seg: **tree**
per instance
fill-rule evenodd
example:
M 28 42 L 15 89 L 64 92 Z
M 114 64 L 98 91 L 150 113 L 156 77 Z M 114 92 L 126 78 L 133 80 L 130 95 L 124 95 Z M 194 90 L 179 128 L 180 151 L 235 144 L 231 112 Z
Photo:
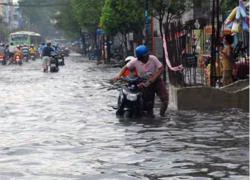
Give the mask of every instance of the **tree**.
M 69 0 L 65 1 L 66 6 L 63 6 L 54 11 L 54 15 L 52 17 L 54 20 L 54 24 L 58 29 L 62 29 L 69 38 L 74 38 L 79 37 L 79 34 L 80 26 L 77 20 L 72 7 L 72 5 Z
M 78 21 L 76 20 L 76 16 L 73 10 L 72 4 L 70 0 L 60 0 L 60 3 L 56 0 L 35 0 L 37 1 L 29 0 L 20 0 L 19 3 L 21 12 L 26 20 L 26 25 L 25 30 L 31 30 L 36 31 L 40 33 L 45 36 L 49 36 L 54 37 L 58 35 L 66 35 L 70 38 L 75 38 L 79 35 L 79 31 L 80 27 Z
M 75 17 L 80 26 L 85 29 L 89 32 L 95 32 L 96 29 L 99 23 L 99 20 L 101 15 L 102 9 L 104 2 L 104 0 L 72 0 L 71 3 L 73 10 L 72 8 Z
M 45 33 L 49 30 L 47 29 L 50 25 L 48 15 L 48 10 L 40 7 L 38 5 L 43 1 L 39 0 L 34 3 L 32 0 L 19 0 L 20 10 L 26 23 L 25 30 L 28 30 L 37 31 L 42 34 L 47 34 Z M 44 28 L 42 27 L 46 27 L 46 31 Z
M 159 22 L 159 25 L 161 36 L 163 35 L 162 29 L 163 31 L 163 26 L 164 20 L 168 25 L 172 20 L 180 18 L 182 14 L 186 11 L 187 7 L 190 7 L 190 0 L 150 0 L 150 7 L 151 7 L 150 11 L 152 16 L 156 18 Z
M 139 5 L 138 1 L 130 0 L 125 1 L 123 0 L 106 0 L 102 11 L 102 15 L 100 19 L 100 24 L 103 29 L 107 32 L 112 34 L 116 34 L 120 32 L 120 33 L 125 34 L 129 32 L 133 32 L 138 30 L 138 29 L 142 30 L 144 23 L 144 19 L 143 15 L 144 13 L 143 8 Z
M 235 0 L 221 0 L 220 5 L 222 12 L 222 14 L 224 18 L 225 19 L 228 14 L 237 6 L 239 5 L 239 2 Z
M 6 27 L 6 25 L 1 22 L 0 23 L 0 42 L 4 42 L 8 40 L 8 36 L 10 32 L 9 31 Z
M 44 36 L 54 36 L 55 32 L 56 31 L 51 22 L 51 17 L 53 14 L 55 8 L 57 8 L 56 6 L 50 7 L 44 6 L 42 5 L 52 4 L 53 2 L 54 1 L 46 0 L 35 0 L 37 1 L 29 0 L 19 0 L 20 10 L 22 14 L 24 19 L 26 19 L 26 25 L 25 30 L 30 30 L 35 31 L 40 33 Z
M 161 37 L 163 37 L 163 25 L 165 21 L 167 25 L 167 26 L 175 19 L 179 19 L 181 16 L 190 5 L 190 0 L 150 0 L 150 12 L 152 16 L 156 18 L 159 22 L 159 26 L 160 32 Z M 163 60 L 162 60 L 164 68 L 164 72 L 163 77 L 164 81 L 166 81 L 166 63 L 164 49 L 163 51 Z M 169 28 L 165 29 L 168 30 L 168 29 Z
M 127 34 L 131 32 L 135 34 L 142 32 L 144 25 L 144 10 L 142 6 L 141 5 L 140 1 L 128 0 L 106 0 L 104 6 L 102 10 L 102 14 L 100 20 L 100 25 L 105 31 L 107 33 L 111 35 L 115 35 L 119 33 L 121 33 L 123 37 L 123 43 L 127 54 Z

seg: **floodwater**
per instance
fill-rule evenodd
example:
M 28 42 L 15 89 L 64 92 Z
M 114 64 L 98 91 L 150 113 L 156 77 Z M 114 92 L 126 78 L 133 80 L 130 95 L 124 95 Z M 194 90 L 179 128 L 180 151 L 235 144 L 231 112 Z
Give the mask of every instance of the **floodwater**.
M 0 180 L 72 180 L 76 179 L 91 180 L 135 180 L 139 179 L 146 180 L 211 180 L 216 179 L 227 180 L 247 180 L 249 176 L 249 114 L 240 110 L 232 109 L 221 112 L 201 113 L 194 111 L 185 111 L 175 112 L 170 110 L 165 118 L 158 117 L 159 108 L 155 110 L 156 116 L 155 120 L 146 119 L 126 121 L 115 117 L 115 107 L 119 91 L 107 81 L 119 70 L 115 68 L 107 68 L 75 56 L 66 59 L 66 66 L 62 67 L 59 73 L 42 73 L 40 60 L 26 63 L 22 66 L 0 66 Z

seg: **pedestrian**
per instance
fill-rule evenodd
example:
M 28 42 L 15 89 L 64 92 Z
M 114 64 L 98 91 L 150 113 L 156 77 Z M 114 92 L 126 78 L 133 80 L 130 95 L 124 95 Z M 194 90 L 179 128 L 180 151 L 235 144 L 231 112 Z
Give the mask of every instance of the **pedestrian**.
M 220 53 L 222 61 L 223 71 L 222 78 L 222 82 L 223 86 L 227 85 L 233 82 L 233 69 L 235 62 L 234 64 L 233 53 L 233 49 L 232 45 L 234 41 L 234 37 L 230 35 L 225 35 L 224 38 L 224 43 L 225 47 L 222 51 L 221 49 Z
M 45 43 L 41 43 L 38 49 L 39 54 L 42 59 L 42 55 L 43 49 L 46 47 Z

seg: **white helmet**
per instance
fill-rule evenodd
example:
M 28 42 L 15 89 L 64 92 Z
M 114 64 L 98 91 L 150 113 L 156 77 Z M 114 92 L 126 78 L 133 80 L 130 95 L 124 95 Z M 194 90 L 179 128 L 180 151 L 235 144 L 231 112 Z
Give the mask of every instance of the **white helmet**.
M 133 56 L 128 56 L 125 60 L 124 62 L 127 63 L 133 59 L 135 59 L 135 57 Z

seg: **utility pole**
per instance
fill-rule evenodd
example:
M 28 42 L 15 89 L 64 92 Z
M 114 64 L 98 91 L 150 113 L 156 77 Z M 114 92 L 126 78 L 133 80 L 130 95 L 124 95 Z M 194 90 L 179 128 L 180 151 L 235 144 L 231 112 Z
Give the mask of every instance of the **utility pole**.
M 220 0 L 216 0 L 217 10 L 216 9 L 217 13 L 216 15 L 217 25 L 216 40 L 216 59 L 219 59 L 217 60 L 218 68 L 219 72 L 221 68 L 220 62 L 219 53 L 218 51 L 219 49 L 219 44 L 221 40 L 220 39 L 220 32 L 221 28 L 220 15 L 221 10 L 220 7 Z M 221 81 L 222 80 L 218 79 L 220 85 L 221 82 Z M 218 81 L 217 80 L 217 78 L 215 78 L 215 81 Z M 216 70 L 216 64 L 215 66 L 215 72 Z M 217 82 L 216 82 L 215 82 L 215 85 L 214 83 L 215 87 Z M 217 74 L 216 76 L 218 76 Z
M 216 41 L 217 45 L 220 41 L 220 30 L 221 26 L 220 21 L 220 6 L 219 1 L 221 0 L 216 0 L 216 14 L 217 12 L 216 16 L 217 26 L 216 38 L 217 42 Z
M 151 31 L 150 29 L 151 33 L 151 46 L 152 44 L 151 48 L 153 53 L 155 54 L 155 43 L 154 30 L 154 19 L 155 18 L 151 17 L 151 22 L 150 20 L 151 27 Z
M 215 11 L 217 10 L 216 5 L 218 6 L 219 5 L 215 2 L 218 0 L 213 0 L 212 3 L 212 29 L 211 46 L 211 60 L 210 64 L 211 62 L 210 73 L 210 86 L 213 87 L 215 86 L 216 82 L 216 68 L 215 64 L 216 60 L 216 41 L 217 43 L 216 39 L 215 24 L 215 17 L 217 12 Z M 218 27 L 217 28 L 218 30 Z

